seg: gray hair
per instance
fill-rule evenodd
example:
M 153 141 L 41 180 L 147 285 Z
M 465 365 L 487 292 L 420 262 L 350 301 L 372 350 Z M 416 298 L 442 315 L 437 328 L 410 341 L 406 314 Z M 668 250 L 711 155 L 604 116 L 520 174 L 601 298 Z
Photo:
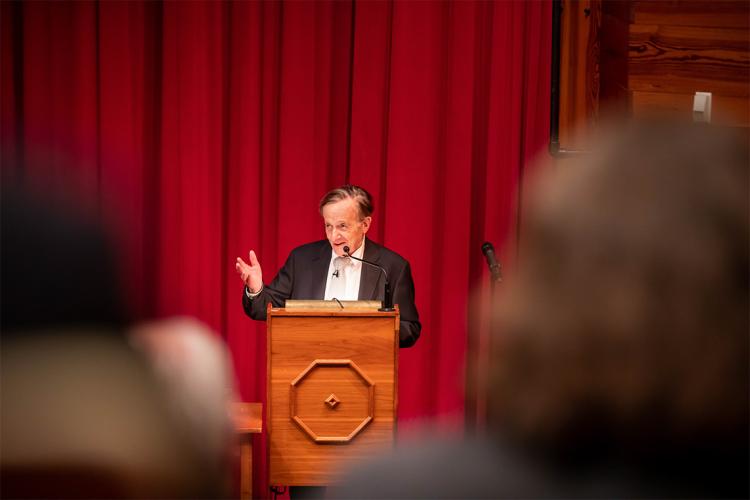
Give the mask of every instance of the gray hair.
M 356 202 L 359 214 L 360 220 L 370 216 L 374 212 L 374 207 L 371 195 L 365 189 L 355 185 L 347 184 L 329 191 L 321 200 L 319 206 L 319 210 L 322 215 L 322 209 L 327 205 L 341 201 L 345 199 L 351 199 Z

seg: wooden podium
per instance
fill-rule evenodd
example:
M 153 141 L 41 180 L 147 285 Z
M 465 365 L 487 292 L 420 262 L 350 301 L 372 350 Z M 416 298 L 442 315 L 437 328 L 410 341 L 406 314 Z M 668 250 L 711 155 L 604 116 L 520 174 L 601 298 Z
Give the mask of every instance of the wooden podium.
M 341 470 L 393 444 L 397 409 L 397 379 L 399 332 L 399 313 L 357 309 L 330 310 L 273 308 L 269 305 L 267 317 L 268 381 L 267 413 L 269 486 L 322 486 L 334 483 Z

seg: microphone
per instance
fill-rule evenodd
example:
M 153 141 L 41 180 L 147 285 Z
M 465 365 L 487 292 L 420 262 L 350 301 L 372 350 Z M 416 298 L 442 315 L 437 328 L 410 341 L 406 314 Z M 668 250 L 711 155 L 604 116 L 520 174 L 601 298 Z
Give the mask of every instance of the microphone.
M 346 256 L 362 262 L 378 269 L 382 272 L 385 278 L 384 295 L 383 307 L 378 310 L 384 312 L 390 312 L 395 311 L 391 289 L 386 270 L 381 266 L 363 259 L 361 259 L 350 254 L 350 248 L 344 245 L 343 249 Z
M 497 259 L 495 255 L 494 248 L 492 244 L 486 241 L 482 246 L 482 251 L 487 261 L 491 274 L 492 280 L 496 282 L 502 282 L 501 270 L 501 266 Z

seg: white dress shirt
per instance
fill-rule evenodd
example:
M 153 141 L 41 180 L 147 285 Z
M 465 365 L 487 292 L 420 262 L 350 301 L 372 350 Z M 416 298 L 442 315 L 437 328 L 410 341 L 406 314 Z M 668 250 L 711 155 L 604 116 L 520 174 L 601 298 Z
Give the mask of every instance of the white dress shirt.
M 336 287 L 334 281 L 341 278 L 343 273 L 345 276 L 345 293 L 341 296 L 334 297 L 340 300 L 358 300 L 359 291 L 361 278 L 362 262 L 349 258 L 345 258 L 345 268 L 339 269 L 338 277 L 334 274 L 336 271 L 336 258 L 338 257 L 332 248 L 332 254 L 327 275 L 326 287 L 324 296 L 325 300 L 332 300 L 336 291 Z M 364 253 L 365 239 L 357 250 L 351 253 L 354 257 L 363 258 Z

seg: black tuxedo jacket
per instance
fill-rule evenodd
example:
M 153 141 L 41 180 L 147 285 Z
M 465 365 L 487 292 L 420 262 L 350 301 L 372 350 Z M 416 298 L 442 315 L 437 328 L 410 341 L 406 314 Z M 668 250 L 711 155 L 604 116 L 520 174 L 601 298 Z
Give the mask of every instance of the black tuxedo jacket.
M 266 320 L 267 304 L 271 303 L 275 307 L 284 307 L 286 299 L 309 300 L 324 299 L 326 285 L 332 250 L 328 240 L 322 240 L 297 247 L 291 252 L 284 265 L 270 285 L 266 285 L 257 297 L 249 299 L 243 289 L 243 306 L 247 315 L 256 320 Z M 415 292 L 409 263 L 398 254 L 367 239 L 363 258 L 385 268 L 393 291 L 394 304 L 398 304 L 400 312 L 400 347 L 411 347 L 417 340 L 422 330 L 414 300 Z M 378 269 L 363 263 L 361 273 L 359 295 L 359 300 L 383 300 L 385 283 L 382 273 Z

